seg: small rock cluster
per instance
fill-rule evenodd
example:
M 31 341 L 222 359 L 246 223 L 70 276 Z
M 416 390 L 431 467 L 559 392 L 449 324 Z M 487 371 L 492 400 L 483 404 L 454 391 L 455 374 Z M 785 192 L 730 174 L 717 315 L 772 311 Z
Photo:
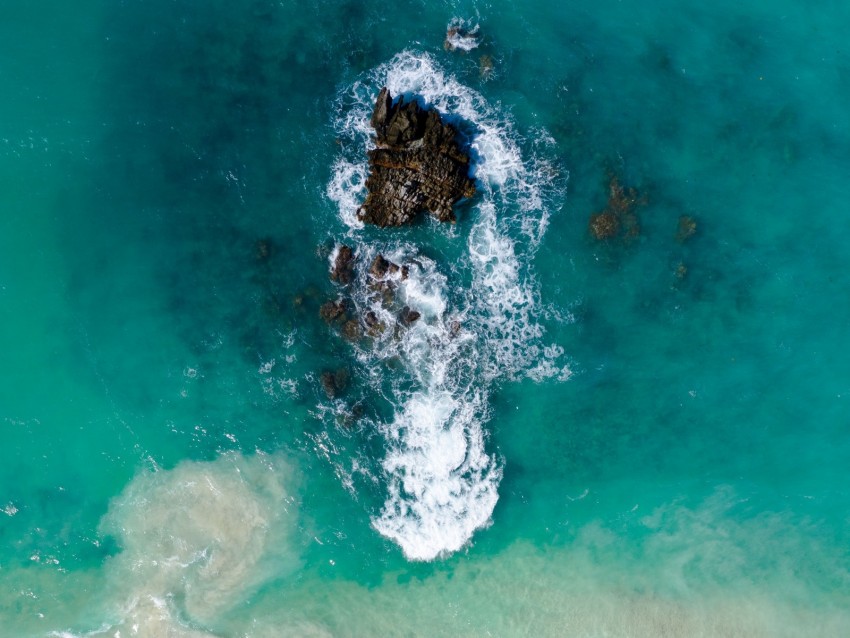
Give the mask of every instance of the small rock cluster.
M 396 264 L 386 259 L 382 254 L 377 254 L 364 274 L 368 288 L 384 309 L 391 310 L 395 307 L 395 335 L 402 329 L 408 328 L 421 318 L 420 312 L 405 305 L 399 310 L 395 300 L 395 295 L 398 283 L 406 280 L 409 275 L 409 266 Z M 384 335 L 388 327 L 375 311 L 370 309 L 359 315 L 354 303 L 345 297 L 323 303 L 319 310 L 320 317 L 328 324 L 333 327 L 347 340 L 354 342 L 364 338 L 379 338 Z M 330 278 L 345 288 L 354 281 L 356 274 L 356 255 L 351 247 L 343 245 L 338 249 L 330 270 Z M 339 382 L 340 372 L 324 371 L 320 378 L 322 387 L 329 398 L 336 398 L 348 383 L 347 375 L 344 384 Z
M 635 208 L 646 203 L 646 196 L 640 196 L 634 188 L 624 188 L 620 183 L 616 175 L 610 174 L 608 201 L 604 209 L 600 212 L 592 214 L 587 225 L 591 235 L 598 240 L 608 240 L 622 236 L 627 240 L 638 236 L 640 230 Z M 697 221 L 689 215 L 679 216 L 675 239 L 680 244 L 684 244 L 697 233 Z M 673 274 L 676 281 L 682 282 L 688 275 L 688 266 L 680 260 L 673 269 Z
M 645 198 L 639 196 L 634 188 L 625 188 L 621 185 L 617 176 L 612 175 L 609 184 L 609 195 L 605 210 L 591 215 L 588 225 L 591 234 L 595 239 L 602 240 L 616 238 L 622 230 L 624 235 L 628 238 L 638 237 L 640 231 L 638 219 L 634 211 L 636 207 L 645 204 Z
M 343 336 L 351 340 L 357 340 L 364 334 L 374 337 L 382 333 L 386 328 L 374 311 L 368 310 L 361 319 L 353 316 L 354 310 L 353 304 L 347 299 L 329 300 L 320 307 L 320 315 L 327 323 L 338 327 Z M 409 275 L 409 266 L 396 264 L 386 259 L 382 254 L 378 254 L 372 261 L 367 271 L 368 287 L 378 297 L 385 308 L 391 308 L 395 300 L 395 292 L 398 281 L 405 281 Z M 330 279 L 345 286 L 351 283 L 354 277 L 356 258 L 352 248 L 342 245 L 338 250 L 330 271 Z M 398 325 L 408 327 L 421 317 L 421 313 L 405 305 L 397 314 Z
M 366 181 L 367 195 L 358 212 L 358 217 L 364 222 L 381 227 L 408 225 L 423 211 L 428 211 L 441 222 L 456 221 L 453 208 L 457 201 L 475 195 L 475 182 L 469 175 L 471 159 L 457 141 L 458 129 L 443 120 L 436 110 L 423 108 L 416 101 L 394 100 L 386 87 L 378 95 L 371 120 L 375 135 L 376 148 L 368 152 L 370 172 Z M 378 253 L 367 267 L 358 269 L 357 256 L 351 246 L 341 245 L 337 249 L 330 268 L 330 277 L 344 292 L 338 299 L 325 302 L 319 309 L 320 317 L 348 340 L 354 342 L 363 339 L 380 339 L 390 330 L 397 337 L 422 318 L 419 311 L 396 301 L 396 289 L 410 274 L 409 265 L 394 263 Z M 320 385 L 329 399 L 336 399 L 346 390 L 350 380 L 348 369 L 324 370 L 319 377 Z M 360 311 L 345 292 L 359 277 L 363 278 L 373 310 Z M 396 316 L 389 327 L 385 322 L 388 312 Z M 375 307 L 374 302 L 380 302 L 381 311 Z

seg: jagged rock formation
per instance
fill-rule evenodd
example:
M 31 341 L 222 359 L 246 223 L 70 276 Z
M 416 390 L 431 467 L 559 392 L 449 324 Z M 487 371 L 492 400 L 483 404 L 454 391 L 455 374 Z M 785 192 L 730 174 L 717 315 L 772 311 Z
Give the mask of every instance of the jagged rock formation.
M 353 280 L 355 261 L 355 256 L 352 248 L 346 245 L 341 245 L 338 250 L 329 276 L 332 280 L 344 285 L 348 284 Z
M 422 108 L 414 101 L 405 103 L 403 98 L 395 105 L 386 86 L 378 96 L 370 122 L 376 133 L 376 148 L 368 152 L 370 172 L 366 182 L 368 194 L 358 213 L 360 220 L 382 227 L 410 224 L 422 210 L 428 210 L 440 221 L 455 222 L 453 205 L 462 198 L 474 196 L 475 182 L 469 176 L 470 157 L 461 150 L 456 140 L 457 131 L 451 124 L 444 122 L 435 110 Z
M 361 275 L 370 292 L 371 301 L 379 301 L 383 308 L 395 314 L 395 321 L 390 324 L 398 328 L 408 328 L 423 316 L 420 312 L 405 305 L 400 310 L 396 295 L 397 287 L 409 277 L 409 266 L 405 264 L 399 265 L 388 260 L 379 252 L 372 261 L 367 272 Z M 363 337 L 378 338 L 386 332 L 388 326 L 371 308 L 359 316 L 354 303 L 347 296 L 338 299 L 325 302 L 319 309 L 320 317 L 348 341 L 357 342 Z M 350 284 L 356 276 L 356 256 L 351 248 L 342 245 L 338 250 L 330 271 L 331 279 L 343 285 Z
M 410 309 L 408 306 L 404 306 L 399 314 L 398 319 L 400 324 L 404 326 L 409 326 L 416 321 L 421 317 L 421 313 L 415 310 Z
M 348 319 L 347 314 L 349 304 L 344 300 L 340 300 L 338 301 L 328 301 L 321 306 L 319 313 L 322 319 L 329 323 L 339 323 Z
M 402 280 L 407 279 L 409 272 L 408 266 L 404 265 L 400 267 L 398 265 L 388 261 L 383 255 L 378 254 L 375 258 L 370 266 L 369 273 L 374 279 L 379 280 L 385 279 L 389 275 L 394 275 L 400 271 Z

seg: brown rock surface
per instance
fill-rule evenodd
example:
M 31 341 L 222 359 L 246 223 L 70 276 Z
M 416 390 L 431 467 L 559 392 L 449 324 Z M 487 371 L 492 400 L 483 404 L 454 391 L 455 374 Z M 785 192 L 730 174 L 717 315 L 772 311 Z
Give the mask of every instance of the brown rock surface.
M 330 276 L 332 280 L 344 285 L 348 284 L 353 280 L 355 261 L 355 256 L 351 247 L 342 244 L 337 252 Z
M 421 317 L 421 313 L 415 310 L 410 309 L 408 306 L 404 306 L 399 315 L 399 322 L 404 326 L 409 326 L 419 319 Z
M 607 239 L 616 236 L 619 230 L 619 220 L 616 214 L 608 210 L 592 215 L 589 221 L 589 228 L 593 236 L 597 239 Z
M 360 220 L 383 227 L 410 224 L 422 210 L 428 210 L 440 221 L 455 222 L 453 205 L 462 198 L 474 196 L 475 190 L 474 182 L 469 175 L 470 157 L 462 151 L 456 140 L 457 131 L 451 124 L 444 122 L 435 110 L 422 108 L 414 101 L 404 102 L 403 98 L 395 105 L 387 88 L 383 88 L 378 97 L 370 122 L 376 133 L 376 148 L 369 152 L 370 173 L 366 182 L 368 194 L 358 213 Z
M 400 272 L 402 281 L 407 279 L 409 272 L 409 267 L 405 265 L 400 266 L 387 260 L 382 254 L 378 254 L 374 259 L 370 266 L 369 273 L 373 279 L 380 280 Z
M 612 174 L 610 177 L 608 201 L 604 210 L 590 216 L 588 227 L 593 237 L 600 240 L 606 240 L 616 237 L 622 230 L 627 239 L 638 237 L 640 230 L 638 219 L 634 211 L 636 207 L 646 204 L 646 196 L 639 196 L 634 188 L 626 188 L 621 185 L 617 176 Z

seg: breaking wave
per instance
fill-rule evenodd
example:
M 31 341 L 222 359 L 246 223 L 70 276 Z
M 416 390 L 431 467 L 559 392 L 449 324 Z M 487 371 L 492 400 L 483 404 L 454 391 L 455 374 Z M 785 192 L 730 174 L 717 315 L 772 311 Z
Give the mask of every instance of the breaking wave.
M 545 331 L 538 321 L 541 305 L 531 261 L 545 233 L 550 213 L 560 206 L 565 184 L 546 155 L 553 142 L 543 131 L 529 144 L 517 133 L 509 115 L 443 71 L 431 55 L 406 50 L 358 80 L 339 94 L 334 127 L 342 149 L 326 189 L 358 257 L 357 273 L 350 294 L 359 318 L 371 312 L 383 325 L 394 326 L 400 308 L 406 306 L 422 314 L 418 322 L 384 332 L 354 347 L 361 375 L 390 404 L 393 416 L 373 422 L 387 444 L 380 470 L 386 489 L 385 505 L 373 518 L 374 529 L 398 543 L 409 560 L 432 560 L 463 548 L 476 530 L 488 525 L 497 501 L 503 462 L 487 449 L 485 425 L 489 418 L 489 397 L 494 381 L 524 378 L 569 378 L 570 372 L 559 346 L 544 343 Z M 451 260 L 431 258 L 430 248 L 411 242 L 405 230 L 384 231 L 379 239 L 357 219 L 357 208 L 366 196 L 367 150 L 373 146 L 370 116 L 376 95 L 383 85 L 394 95 L 417 96 L 468 133 L 478 193 L 456 227 L 437 227 L 432 230 L 460 254 Z M 376 293 L 367 267 L 379 253 L 394 263 L 407 265 L 406 274 L 386 275 L 394 294 L 390 305 Z
M 479 25 L 461 18 L 454 17 L 449 23 L 447 27 L 446 44 L 447 49 L 456 49 L 468 52 L 479 46 Z

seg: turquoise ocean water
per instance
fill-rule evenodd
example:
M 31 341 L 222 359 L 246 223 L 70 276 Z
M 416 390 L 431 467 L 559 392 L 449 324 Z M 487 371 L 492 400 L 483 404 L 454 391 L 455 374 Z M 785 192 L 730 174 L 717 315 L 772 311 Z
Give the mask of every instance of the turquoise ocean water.
M 0 339 L 0 636 L 35 636 L 850 636 L 850 330 L 848 222 L 850 7 L 839 2 L 613 2 L 313 2 L 146 0 L 60 2 L 8 0 L 0 6 Z M 451 228 L 427 221 L 408 229 L 361 228 L 351 214 L 363 194 L 370 103 L 382 85 L 435 106 L 464 130 L 474 158 L 478 191 Z M 341 241 L 353 245 L 364 263 L 378 251 L 413 265 L 399 294 L 424 317 L 396 337 L 350 345 L 321 321 L 317 308 L 344 291 L 328 280 L 328 259 Z M 588 231 L 589 216 L 605 208 L 612 177 L 639 193 L 638 232 L 599 242 Z M 446 28 L 455 18 L 480 27 L 475 49 L 444 51 Z M 342 368 L 352 375 L 345 392 L 331 401 L 321 390 L 320 372 Z M 362 311 L 370 300 L 358 282 L 349 293 Z M 696 233 L 677 237 L 682 215 L 695 220 Z

